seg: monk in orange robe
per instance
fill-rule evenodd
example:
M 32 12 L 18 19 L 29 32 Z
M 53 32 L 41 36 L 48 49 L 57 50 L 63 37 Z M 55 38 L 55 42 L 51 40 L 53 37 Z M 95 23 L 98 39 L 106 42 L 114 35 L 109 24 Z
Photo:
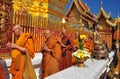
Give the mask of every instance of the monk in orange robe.
M 86 48 L 91 52 L 93 50 L 93 46 L 94 47 L 92 38 L 88 37 L 87 37 L 84 42 L 84 44 L 85 48 Z
M 0 79 L 4 79 L 3 72 L 2 71 L 2 67 L 0 63 Z
M 79 33 L 77 32 L 76 32 L 73 37 L 74 39 L 73 38 L 74 41 L 74 45 L 76 51 L 78 48 L 78 37 Z
M 19 25 L 15 25 L 13 28 L 13 30 L 14 34 L 18 37 L 17 41 L 16 41 L 14 45 L 14 43 L 10 43 L 10 42 L 6 44 L 7 47 L 11 49 L 12 49 L 11 55 L 12 59 L 11 67 L 10 68 L 10 72 L 12 75 L 12 79 L 36 79 L 36 77 L 34 69 L 32 65 L 30 57 L 33 58 L 34 58 L 34 46 L 33 41 L 31 35 L 27 33 L 23 33 L 22 30 L 23 32 L 23 28 Z
M 70 35 L 69 37 L 68 34 L 67 35 L 66 30 L 63 30 L 62 35 L 62 42 L 65 46 L 66 47 L 62 47 L 62 70 L 71 66 L 72 66 L 72 54 L 74 50 L 74 44 L 73 39 Z
M 46 30 L 45 33 L 45 38 L 46 40 L 42 47 L 43 58 L 42 63 L 42 74 L 41 75 L 42 79 L 46 77 L 59 71 L 59 60 L 61 56 L 61 46 L 59 42 L 57 40 L 55 35 L 51 34 L 51 31 L 50 30 Z
M 79 48 L 78 43 L 78 32 L 77 32 L 73 35 L 74 47 L 74 51 L 75 51 Z M 73 65 L 76 64 L 76 61 L 74 56 L 72 56 L 72 63 Z

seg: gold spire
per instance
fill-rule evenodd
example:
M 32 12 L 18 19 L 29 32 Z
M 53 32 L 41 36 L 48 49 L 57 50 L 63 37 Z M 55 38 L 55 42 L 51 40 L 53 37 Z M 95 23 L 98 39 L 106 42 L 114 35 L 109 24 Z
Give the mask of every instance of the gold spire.
M 119 17 L 119 12 L 118 14 L 118 19 Z
M 101 4 L 100 5 L 102 9 L 102 6 L 103 2 L 101 0 Z

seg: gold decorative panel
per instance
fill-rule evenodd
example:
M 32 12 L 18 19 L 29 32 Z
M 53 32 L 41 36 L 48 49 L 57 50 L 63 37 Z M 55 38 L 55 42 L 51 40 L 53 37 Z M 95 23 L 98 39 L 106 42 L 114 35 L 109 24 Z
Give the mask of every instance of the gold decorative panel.
M 47 18 L 48 16 L 48 0 L 14 0 L 12 1 L 13 3 L 13 7 L 14 11 L 13 18 L 13 24 L 20 24 L 24 26 L 37 27 L 44 27 L 42 26 L 46 27 L 48 27 L 43 25 L 43 21 L 45 22 L 47 21 L 44 21 L 44 18 Z M 41 19 L 42 17 L 43 19 Z
M 11 41 L 11 27 L 12 21 L 11 23 L 12 19 L 12 8 L 11 3 L 10 3 L 6 1 L 0 1 L 0 7 L 1 5 L 0 10 L 0 53 L 4 53 L 8 51 L 7 50 L 6 46 L 5 46 L 8 41 L 12 42 Z

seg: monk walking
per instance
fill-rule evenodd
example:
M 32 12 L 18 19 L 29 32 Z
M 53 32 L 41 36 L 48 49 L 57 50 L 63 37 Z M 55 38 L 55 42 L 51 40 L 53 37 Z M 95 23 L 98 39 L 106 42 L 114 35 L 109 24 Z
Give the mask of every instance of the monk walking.
M 45 77 L 46 77 L 59 71 L 59 60 L 61 56 L 61 46 L 57 39 L 56 40 L 56 36 L 50 33 L 52 32 L 50 30 L 46 30 L 44 34 L 45 34 L 45 38 L 46 40 L 42 47 L 43 58 L 42 63 L 42 76 L 41 74 L 42 79 Z
M 17 42 L 16 40 L 15 44 L 11 43 L 10 42 L 6 44 L 7 47 L 13 50 L 11 51 L 12 61 L 10 69 L 10 73 L 12 74 L 12 79 L 36 79 L 36 77 L 34 69 L 32 65 L 30 57 L 33 58 L 34 58 L 34 46 L 33 42 L 32 37 L 31 35 L 27 33 L 23 33 L 23 31 L 22 33 L 23 29 L 20 25 L 16 25 L 13 27 L 13 31 L 15 35 L 16 36 L 18 37 Z

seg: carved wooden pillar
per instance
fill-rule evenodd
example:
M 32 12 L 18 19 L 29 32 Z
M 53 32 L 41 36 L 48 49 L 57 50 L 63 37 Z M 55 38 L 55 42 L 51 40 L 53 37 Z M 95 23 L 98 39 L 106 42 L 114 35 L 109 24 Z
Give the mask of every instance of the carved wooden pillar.
M 0 10 L 0 53 L 4 53 L 8 52 L 6 46 L 5 46 L 8 41 L 12 42 L 11 41 L 11 34 L 12 20 L 12 5 L 11 0 L 0 0 L 0 7 L 1 5 Z

